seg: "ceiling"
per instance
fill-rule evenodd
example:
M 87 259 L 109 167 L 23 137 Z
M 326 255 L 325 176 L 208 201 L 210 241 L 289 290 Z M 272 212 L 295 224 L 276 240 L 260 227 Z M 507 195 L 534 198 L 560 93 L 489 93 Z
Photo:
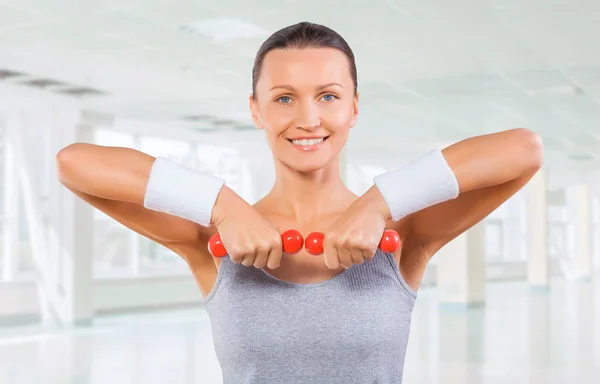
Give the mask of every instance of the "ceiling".
M 237 124 L 238 129 L 250 124 L 247 102 L 250 86 L 250 74 L 255 51 L 266 37 L 279 28 L 303 20 L 325 24 L 339 31 L 348 41 L 357 55 L 361 111 L 359 128 L 353 131 L 352 149 L 358 151 L 388 150 L 399 142 L 450 142 L 479 134 L 523 126 L 539 132 L 545 140 L 547 165 L 559 169 L 593 169 L 600 165 L 600 0 L 419 0 L 334 0 L 324 1 L 222 0 L 217 1 L 167 0 L 0 0 L 0 68 L 25 74 L 21 76 L 0 76 L 0 93 L 63 100 L 85 109 L 131 118 L 156 121 L 179 121 L 189 127 L 223 129 Z M 192 121 L 181 119 L 193 115 Z

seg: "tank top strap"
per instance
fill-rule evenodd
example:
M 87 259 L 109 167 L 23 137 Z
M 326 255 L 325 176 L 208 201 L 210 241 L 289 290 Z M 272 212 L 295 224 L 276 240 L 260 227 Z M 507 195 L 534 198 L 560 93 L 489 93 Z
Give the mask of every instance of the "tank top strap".
M 226 256 L 222 258 L 218 269 L 218 273 L 213 287 L 207 296 L 203 299 L 203 303 L 206 304 L 211 300 L 219 289 L 220 286 L 226 283 L 226 281 L 231 279 L 231 275 L 235 273 L 237 269 L 238 265 L 233 262 L 227 254 Z M 244 266 L 241 267 L 245 268 Z
M 387 263 L 386 268 L 391 269 L 398 280 L 398 281 L 410 296 L 416 299 L 418 293 L 408 285 L 401 273 L 401 272 L 393 254 L 391 253 L 386 253 L 379 250 L 382 261 L 385 259 Z

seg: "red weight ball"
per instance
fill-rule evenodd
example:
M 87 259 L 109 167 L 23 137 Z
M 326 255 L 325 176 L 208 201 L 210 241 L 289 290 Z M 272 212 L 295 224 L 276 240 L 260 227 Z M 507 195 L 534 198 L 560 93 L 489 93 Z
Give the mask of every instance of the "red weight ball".
M 300 232 L 296 230 L 291 229 L 286 231 L 281 235 L 284 253 L 290 254 L 294 254 L 299 252 L 302 248 L 304 244 L 304 239 Z
M 308 235 L 305 240 L 305 248 L 308 253 L 314 256 L 318 256 L 323 254 L 324 250 L 323 251 L 323 246 L 324 234 L 319 232 L 313 232 Z
M 378 247 L 384 252 L 388 253 L 392 253 L 396 251 L 399 247 L 400 243 L 400 235 L 394 230 L 388 229 L 384 231 L 384 232 L 381 240 Z
M 211 254 L 215 257 L 224 257 L 228 254 L 222 242 L 219 234 L 214 234 L 209 240 L 208 245 L 208 249 Z

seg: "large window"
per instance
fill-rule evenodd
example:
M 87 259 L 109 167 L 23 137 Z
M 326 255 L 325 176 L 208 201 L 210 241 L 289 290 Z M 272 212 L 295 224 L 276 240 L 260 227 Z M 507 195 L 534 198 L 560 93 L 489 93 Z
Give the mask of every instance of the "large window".
M 33 255 L 33 250 L 31 244 L 28 227 L 25 214 L 23 199 L 20 199 L 19 223 L 18 244 L 16 250 L 18 257 L 17 273 L 19 278 L 30 279 L 34 278 L 35 265 Z
M 567 207 L 560 205 L 548 205 L 548 254 L 550 259 L 562 259 L 564 260 L 568 258 L 568 232 Z
M 503 224 L 502 220 L 496 219 L 487 219 L 484 224 L 485 242 L 485 256 L 488 261 L 501 261 L 504 257 L 504 249 L 503 245 L 504 239 L 503 228 Z
M 600 268 L 600 199 L 597 197 L 592 197 L 592 241 L 593 259 L 593 263 L 596 268 Z
M 484 226 L 485 240 L 485 255 L 487 262 L 491 263 L 506 262 L 520 262 L 526 260 L 525 237 L 525 217 L 526 213 L 525 208 L 526 203 L 523 194 L 517 193 L 486 217 L 483 222 Z
M 4 238 L 4 227 L 6 223 L 4 206 L 5 192 L 5 144 L 5 130 L 4 121 L 0 115 L 0 282 L 4 279 L 5 268 L 4 267 L 5 263 Z

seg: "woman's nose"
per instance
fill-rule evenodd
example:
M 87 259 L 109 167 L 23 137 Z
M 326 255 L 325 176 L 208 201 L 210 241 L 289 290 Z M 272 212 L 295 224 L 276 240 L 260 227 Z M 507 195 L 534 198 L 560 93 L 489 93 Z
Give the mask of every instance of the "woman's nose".
M 297 118 L 296 119 L 296 126 L 301 129 L 308 130 L 313 130 L 321 125 L 318 106 L 313 103 L 303 103 L 299 109 Z

